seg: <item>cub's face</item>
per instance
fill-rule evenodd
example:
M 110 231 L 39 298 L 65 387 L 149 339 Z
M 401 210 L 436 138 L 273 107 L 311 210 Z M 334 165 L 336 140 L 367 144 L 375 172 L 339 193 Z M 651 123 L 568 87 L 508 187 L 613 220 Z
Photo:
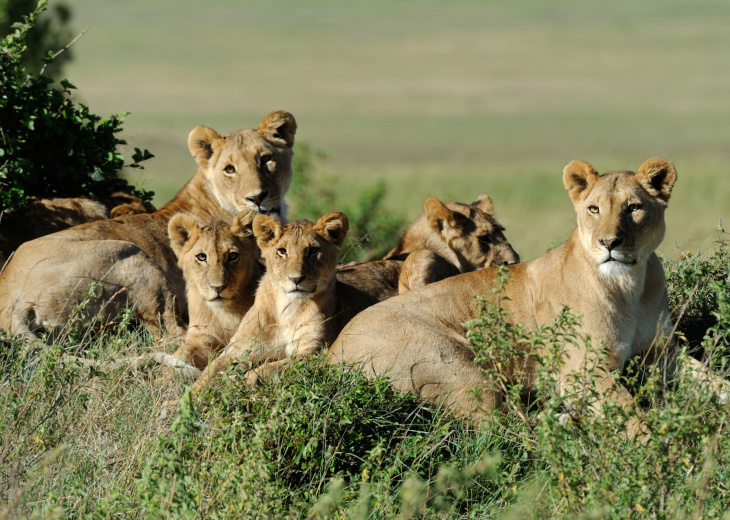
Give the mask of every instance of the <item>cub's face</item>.
M 212 307 L 224 306 L 234 302 L 248 279 L 252 275 L 259 253 L 251 228 L 255 211 L 246 211 L 236 216 L 231 225 L 221 221 L 205 224 L 190 215 L 182 214 L 175 215 L 169 224 L 168 229 L 172 247 L 176 254 L 188 288 L 194 288 L 201 299 L 208 305 Z
M 297 126 L 294 117 L 286 111 L 271 112 L 264 118 L 257 129 L 244 129 L 222 136 L 209 127 L 199 126 L 192 130 L 188 142 L 190 151 L 211 183 L 213 193 L 221 207 L 233 214 L 246 209 L 252 209 L 258 212 L 286 217 L 283 198 L 290 185 L 292 177 L 291 161 L 295 134 Z
M 573 161 L 564 169 L 564 182 L 574 203 L 578 218 L 578 227 L 581 244 L 598 267 L 600 273 L 606 276 L 620 275 L 629 272 L 636 266 L 642 266 L 663 239 L 665 230 L 664 213 L 676 176 L 674 166 L 664 159 L 654 158 L 646 161 L 636 173 L 629 171 L 615 171 L 599 176 L 590 164 L 580 161 Z
M 424 212 L 432 229 L 438 233 L 451 250 L 458 256 L 462 266 L 474 270 L 493 266 L 514 264 L 519 262 L 519 257 L 504 235 L 504 227 L 493 217 L 493 205 L 491 199 L 484 193 L 475 203 L 467 204 L 451 201 L 444 204 L 434 198 L 427 199 L 424 206 Z
M 332 212 L 325 215 L 315 223 L 305 220 L 301 220 L 282 226 L 276 219 L 263 215 L 257 216 L 254 221 L 253 229 L 267 267 L 267 276 L 272 278 L 281 291 L 291 300 L 306 298 L 329 287 L 334 278 L 338 255 L 348 229 L 348 221 L 346 216 L 339 212 Z

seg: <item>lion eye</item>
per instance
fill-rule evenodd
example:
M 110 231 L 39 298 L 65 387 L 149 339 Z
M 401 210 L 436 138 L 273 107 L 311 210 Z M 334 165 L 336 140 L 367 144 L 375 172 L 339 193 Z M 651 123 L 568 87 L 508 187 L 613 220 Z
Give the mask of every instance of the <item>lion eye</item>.
M 277 248 L 277 253 L 281 256 L 283 257 L 287 255 L 287 251 L 286 248 L 279 248 L 278 250 Z
M 641 210 L 642 208 L 643 207 L 639 204 L 632 204 L 628 206 L 628 211 L 632 213 L 634 213 Z
M 231 263 L 232 263 L 238 260 L 239 258 L 239 253 L 235 252 L 230 252 L 228 256 L 228 262 Z
M 487 245 L 491 244 L 492 240 L 490 235 L 485 235 L 478 237 L 478 241 L 483 244 Z
M 234 166 L 232 165 L 228 165 L 224 168 L 224 172 L 228 174 L 232 174 L 236 172 L 236 170 Z
M 598 206 L 589 206 L 588 209 L 591 214 L 597 214 L 599 213 L 599 209 Z
M 320 252 L 320 248 L 316 247 L 313 247 L 309 249 L 307 254 L 311 257 L 314 256 L 315 256 Z
M 202 253 L 198 253 L 200 254 L 196 255 L 196 259 L 201 262 L 205 262 L 207 259 L 207 258 L 206 254 Z

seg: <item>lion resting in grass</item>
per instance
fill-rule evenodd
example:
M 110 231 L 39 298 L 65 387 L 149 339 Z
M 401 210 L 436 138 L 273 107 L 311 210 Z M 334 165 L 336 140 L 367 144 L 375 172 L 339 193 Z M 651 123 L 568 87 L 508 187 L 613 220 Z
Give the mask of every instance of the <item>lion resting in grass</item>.
M 200 370 L 206 367 L 210 358 L 220 349 L 226 346 L 237 329 L 243 317 L 253 304 L 257 286 L 265 270 L 259 262 L 260 253 L 252 232 L 252 223 L 257 213 L 253 210 L 244 210 L 235 217 L 231 224 L 220 221 L 204 224 L 195 217 L 185 214 L 177 214 L 170 220 L 169 229 L 170 241 L 186 280 L 189 322 L 184 342 L 173 355 L 177 359 Z
M 273 218 L 261 214 L 254 219 L 253 230 L 267 268 L 257 291 L 254 303 L 244 317 L 238 329 L 228 345 L 215 360 L 210 363 L 193 387 L 195 394 L 235 359 L 249 363 L 254 367 L 267 363 L 260 370 L 264 372 L 277 371 L 291 358 L 303 358 L 318 351 L 335 338 L 339 330 L 335 318 L 339 301 L 335 271 L 339 252 L 349 226 L 347 217 L 338 211 L 325 214 L 315 223 L 303 219 L 284 226 Z
M 423 214 L 406 230 L 398 244 L 383 260 L 340 266 L 337 273 L 338 281 L 363 290 L 380 301 L 406 291 L 464 272 L 468 272 L 486 267 L 519 263 L 519 257 L 504 235 L 504 227 L 495 219 L 493 204 L 488 195 L 482 194 L 473 204 L 467 204 L 451 201 L 444 204 L 433 196 L 425 201 Z M 371 281 L 370 287 L 362 287 L 367 280 Z M 372 286 L 379 286 L 381 291 L 374 291 Z
M 267 115 L 256 129 L 238 130 L 223 137 L 209 127 L 197 126 L 189 135 L 189 148 L 199 167 L 196 175 L 161 209 L 152 213 L 125 216 L 84 224 L 25 243 L 16 252 L 0 275 L 0 328 L 14 334 L 27 334 L 33 338 L 37 332 L 59 332 L 72 317 L 78 322 L 102 312 L 102 319 L 112 319 L 125 307 L 132 306 L 134 317 L 143 323 L 155 337 L 160 338 L 166 333 L 181 337 L 184 332 L 181 319 L 187 314 L 184 280 L 168 238 L 168 223 L 175 213 L 188 213 L 203 221 L 228 220 L 245 208 L 285 218 L 284 196 L 292 179 L 291 163 L 296 124 L 294 117 L 287 112 L 277 111 Z M 86 301 L 82 315 L 74 310 Z
M 494 266 L 515 264 L 519 262 L 519 257 L 504 235 L 504 228 L 494 217 L 494 210 L 492 201 L 488 195 L 482 193 L 475 202 L 469 205 L 451 201 L 444 204 L 432 197 L 426 200 L 424 207 L 424 215 L 415 222 L 401 240 L 396 248 L 386 255 L 385 259 L 394 259 L 405 258 L 402 270 L 399 277 L 399 294 L 454 275 Z
M 566 306 L 582 315 L 581 332 L 602 343 L 607 356 L 599 367 L 583 345 L 566 345 L 567 361 L 557 376 L 563 393 L 568 395 L 577 390 L 568 385 L 569 375 L 588 366 L 595 366 L 607 375 L 596 383 L 602 399 L 610 395 L 627 409 L 632 403 L 631 393 L 606 374 L 621 369 L 629 358 L 648 350 L 657 336 L 671 334 L 667 293 L 662 265 L 655 252 L 665 233 L 664 212 L 677 176 L 674 166 L 666 159 L 652 158 L 643 163 L 636 172 L 613 171 L 600 176 L 589 163 L 574 160 L 564 168 L 563 181 L 576 210 L 578 225 L 568 240 L 533 261 L 509 266 L 510 279 L 505 288 L 503 306 L 513 321 L 535 329 L 541 324 L 550 324 Z M 329 349 L 330 362 L 361 365 L 371 375 L 389 374 L 397 391 L 412 391 L 428 401 L 445 402 L 461 414 L 477 416 L 494 406 L 497 397 L 490 391 L 481 392 L 478 398 L 469 391 L 477 387 L 490 388 L 480 368 L 472 363 L 464 323 L 476 317 L 476 294 L 494 299 L 496 269 L 487 269 L 452 277 L 390 299 L 363 311 L 350 322 Z M 642 428 L 640 421 L 634 420 L 629 423 L 629 434 L 637 434 Z
M 494 219 L 492 203 L 488 196 L 482 195 L 472 206 L 451 201 L 444 205 L 433 197 L 426 201 L 424 214 L 406 231 L 398 247 L 388 255 L 393 259 L 339 266 L 335 272 L 335 285 L 310 302 L 318 308 L 320 341 L 330 343 L 344 326 L 360 311 L 397 294 L 399 281 L 407 274 L 410 284 L 427 283 L 459 273 L 460 269 L 471 270 L 489 265 L 518 262 L 519 258 L 503 235 L 503 227 Z M 303 269 L 315 259 L 305 253 L 322 220 L 314 227 L 305 221 L 282 228 L 278 223 L 269 223 L 265 217 L 257 217 L 253 228 L 263 253 L 270 270 L 262 281 L 256 296 L 255 309 L 272 307 L 280 283 L 290 284 L 284 276 L 271 271 L 271 266 L 281 264 L 281 255 L 272 253 L 274 248 L 269 242 L 269 236 L 279 236 L 278 243 L 286 243 L 287 258 L 294 259 L 292 264 L 286 264 L 288 269 Z M 248 344 L 233 346 L 243 340 L 248 341 L 259 333 L 241 327 L 215 368 L 209 369 L 209 373 L 224 369 L 232 359 L 242 357 L 255 364 L 258 359 L 250 353 L 256 349 Z M 249 315 L 243 321 L 249 320 L 252 326 L 265 327 L 257 321 L 261 315 L 269 317 L 262 323 L 268 323 L 280 314 L 268 309 L 265 314 L 256 310 L 256 319 Z M 276 371 L 282 364 L 270 363 L 256 372 Z M 292 320 L 299 307 L 286 307 L 286 315 Z M 269 337 L 263 343 L 265 350 L 278 343 Z M 317 320 L 304 312 L 301 319 L 310 324 Z M 336 251 L 329 247 L 330 260 L 336 263 Z M 175 364 L 190 374 L 195 374 L 189 366 Z M 320 277 L 330 272 L 319 263 Z M 316 348 L 304 349 L 306 353 L 320 348 L 324 343 L 318 343 Z M 201 387 L 210 376 L 206 375 L 196 387 Z M 343 240 L 347 226 L 343 224 L 340 235 Z M 346 223 L 345 215 L 334 213 L 341 219 Z M 187 363 L 187 358 L 174 355 Z M 257 374 L 251 373 L 251 379 L 258 378 Z M 328 303 L 324 306 L 325 295 Z
M 31 198 L 23 208 L 0 214 L 0 269 L 5 262 L 5 258 L 24 242 L 84 223 L 125 215 L 157 211 L 152 204 L 124 191 L 115 191 L 106 196 L 66 197 L 45 199 Z M 113 190 L 114 184 L 121 185 L 123 183 L 110 183 Z

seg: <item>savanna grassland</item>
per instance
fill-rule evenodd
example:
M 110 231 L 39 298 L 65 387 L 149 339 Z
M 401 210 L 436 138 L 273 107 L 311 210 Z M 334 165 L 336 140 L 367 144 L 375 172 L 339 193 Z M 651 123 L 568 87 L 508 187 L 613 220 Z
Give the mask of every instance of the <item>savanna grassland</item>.
M 600 417 L 589 412 L 596 401 L 595 373 L 586 373 L 585 396 L 575 402 L 566 423 L 564 401 L 553 377 L 565 342 L 584 341 L 576 329 L 578 317 L 565 313 L 534 336 L 508 325 L 498 306 L 483 306 L 481 316 L 469 325 L 472 351 L 520 359 L 524 342 L 542 342 L 546 352 L 529 399 L 522 380 L 500 363 L 485 368 L 485 377 L 506 389 L 502 406 L 481 426 L 391 389 L 386 378 L 368 381 L 359 371 L 326 364 L 322 356 L 295 364 L 277 380 L 247 389 L 243 364 L 234 367 L 194 403 L 186 392 L 189 379 L 167 380 L 156 366 L 133 370 L 115 360 L 177 345 L 158 345 L 124 313 L 103 329 L 69 326 L 45 346 L 0 334 L 0 518 L 334 518 L 338 519 L 585 518 L 730 518 L 730 415 L 725 392 L 688 376 L 683 361 L 694 355 L 727 379 L 730 326 L 730 236 L 715 227 L 729 215 L 730 117 L 730 11 L 722 1 L 566 2 L 340 2 L 126 1 L 70 0 L 78 30 L 92 28 L 74 47 L 77 56 L 64 74 L 79 88 L 74 95 L 99 115 L 131 110 L 122 136 L 157 155 L 131 178 L 165 202 L 195 171 L 185 143 L 190 128 L 201 123 L 223 131 L 255 125 L 271 109 L 289 109 L 299 121 L 297 177 L 291 191 L 292 216 L 347 208 L 355 234 L 373 233 L 364 250 L 389 249 L 395 227 L 416 215 L 427 195 L 471 201 L 482 191 L 490 194 L 514 248 L 527 260 L 565 238 L 575 224 L 575 214 L 560 179 L 563 166 L 576 157 L 592 162 L 599 170 L 636 169 L 647 157 L 659 155 L 674 161 L 680 174 L 667 210 L 667 237 L 662 248 L 673 317 L 678 324 L 679 370 L 668 378 L 660 371 L 641 372 L 638 359 L 620 376 L 636 397 L 632 412 L 608 405 Z M 625 438 L 626 422 L 638 412 L 651 433 L 638 441 Z
M 388 185 L 387 208 L 413 218 L 427 196 L 472 201 L 480 192 L 489 192 L 516 248 L 525 259 L 534 258 L 551 245 L 566 238 L 575 221 L 561 181 L 562 168 L 575 157 L 591 162 L 600 171 L 637 168 L 647 157 L 662 156 L 674 161 L 680 177 L 668 213 L 668 233 L 663 249 L 672 256 L 676 248 L 695 250 L 712 239 L 719 218 L 728 219 L 730 147 L 730 55 L 730 12 L 721 0 L 632 2 L 628 0 L 541 2 L 530 0 L 491 2 L 333 2 L 329 1 L 211 2 L 130 0 L 123 3 L 71 0 L 76 28 L 92 27 L 74 47 L 77 56 L 66 74 L 79 87 L 78 97 L 100 114 L 131 110 L 124 132 L 131 144 L 157 154 L 134 180 L 157 192 L 157 202 L 166 201 L 195 170 L 186 148 L 187 133 L 200 123 L 224 131 L 255 125 L 268 110 L 287 109 L 299 119 L 298 139 L 329 151 L 329 159 L 320 166 L 319 174 L 337 179 L 336 189 L 342 201 L 352 200 L 359 190 L 382 178 Z

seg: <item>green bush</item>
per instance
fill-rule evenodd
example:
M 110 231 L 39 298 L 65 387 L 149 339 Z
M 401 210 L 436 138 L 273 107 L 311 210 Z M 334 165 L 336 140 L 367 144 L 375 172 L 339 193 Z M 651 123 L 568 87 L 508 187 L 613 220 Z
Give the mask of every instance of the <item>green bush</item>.
M 684 368 L 688 358 L 686 352 L 679 352 L 679 369 L 668 378 L 662 371 L 663 362 L 644 367 L 636 358 L 625 373 L 632 378 L 621 382 L 634 390 L 637 404 L 628 412 L 611 399 L 601 405 L 595 383 L 603 376 L 595 368 L 585 367 L 583 372 L 575 374 L 571 386 L 581 391 L 572 397 L 569 413 L 564 407 L 565 398 L 554 375 L 564 363 L 566 345 L 585 345 L 596 359 L 602 359 L 603 352 L 592 347 L 590 339 L 579 334 L 580 318 L 565 310 L 550 324 L 533 333 L 509 322 L 509 316 L 501 306 L 500 292 L 509 277 L 502 270 L 492 303 L 478 298 L 479 317 L 468 324 L 470 344 L 490 386 L 486 390 L 497 394 L 500 406 L 492 412 L 492 423 L 502 429 L 507 440 L 501 455 L 504 461 L 521 460 L 526 456 L 534 462 L 527 475 L 517 473 L 510 485 L 519 486 L 531 481 L 539 482 L 540 492 L 515 501 L 518 509 L 526 499 L 530 504 L 530 518 L 628 518 L 635 515 L 642 518 L 717 518 L 726 511 L 729 498 L 727 466 L 730 461 L 730 440 L 727 434 L 727 410 L 720 392 L 707 382 L 694 380 Z M 730 332 L 730 286 L 715 284 L 717 308 L 715 325 L 707 332 L 702 346 L 711 354 L 719 343 L 725 343 Z M 651 433 L 645 439 L 631 440 L 626 435 L 627 420 L 640 415 Z M 725 361 L 718 357 L 717 361 L 724 374 Z M 535 373 L 528 379 L 527 367 Z
M 53 80 L 45 76 L 28 75 L 21 59 L 27 47 L 26 40 L 39 12 L 45 7 L 45 2 L 40 2 L 38 8 L 27 17 L 25 22 L 13 25 L 14 31 L 0 42 L 0 212 L 23 207 L 30 197 L 64 197 L 90 195 L 105 195 L 109 179 L 116 179 L 126 161 L 117 148 L 127 143 L 118 137 L 126 112 L 104 119 L 91 113 L 87 107 L 81 104 L 76 105 L 69 95 L 74 86 L 67 80 L 60 80 L 61 91 L 51 87 Z M 146 150 L 135 149 L 130 167 L 139 167 L 141 162 L 153 156 Z M 149 192 L 131 190 L 146 200 L 150 200 L 153 194 Z
M 678 260 L 665 260 L 664 265 L 672 317 L 681 333 L 693 348 L 698 347 L 705 337 L 707 331 L 718 322 L 718 297 L 724 287 L 728 287 L 730 272 L 730 243 L 723 229 L 718 228 L 719 236 L 712 250 L 695 254 L 683 252 Z
M 27 48 L 23 55 L 23 61 L 28 71 L 34 74 L 39 74 L 42 69 L 44 74 L 53 77 L 62 75 L 63 65 L 73 58 L 73 47 L 66 48 L 74 36 L 70 27 L 70 22 L 72 15 L 70 7 L 64 2 L 54 1 L 52 6 L 39 16 L 35 25 L 28 33 L 26 38 Z M 24 16 L 33 11 L 38 5 L 38 0 L 0 0 L 0 36 L 4 37 L 11 32 L 14 23 L 22 21 Z M 58 53 L 50 64 L 46 59 L 49 53 Z
M 142 505 L 152 517 L 187 518 L 197 516 L 225 518 L 302 518 L 312 507 L 345 511 L 355 502 L 355 508 L 395 512 L 393 500 L 406 480 L 416 478 L 426 482 L 437 475 L 441 464 L 463 457 L 458 442 L 464 435 L 463 426 L 440 411 L 434 411 L 409 396 L 394 394 L 385 378 L 369 382 L 359 371 L 326 365 L 323 355 L 291 366 L 277 382 L 252 391 L 245 388 L 242 368 L 231 370 L 222 382 L 204 395 L 205 408 L 198 413 L 186 397 L 169 436 L 160 437 L 155 457 L 151 458 L 138 485 Z M 336 499 L 332 497 L 332 486 L 339 489 Z M 361 495 L 363 485 L 369 490 L 366 496 Z M 322 494 L 330 499 L 327 506 Z M 479 452 L 472 455 L 478 461 Z

